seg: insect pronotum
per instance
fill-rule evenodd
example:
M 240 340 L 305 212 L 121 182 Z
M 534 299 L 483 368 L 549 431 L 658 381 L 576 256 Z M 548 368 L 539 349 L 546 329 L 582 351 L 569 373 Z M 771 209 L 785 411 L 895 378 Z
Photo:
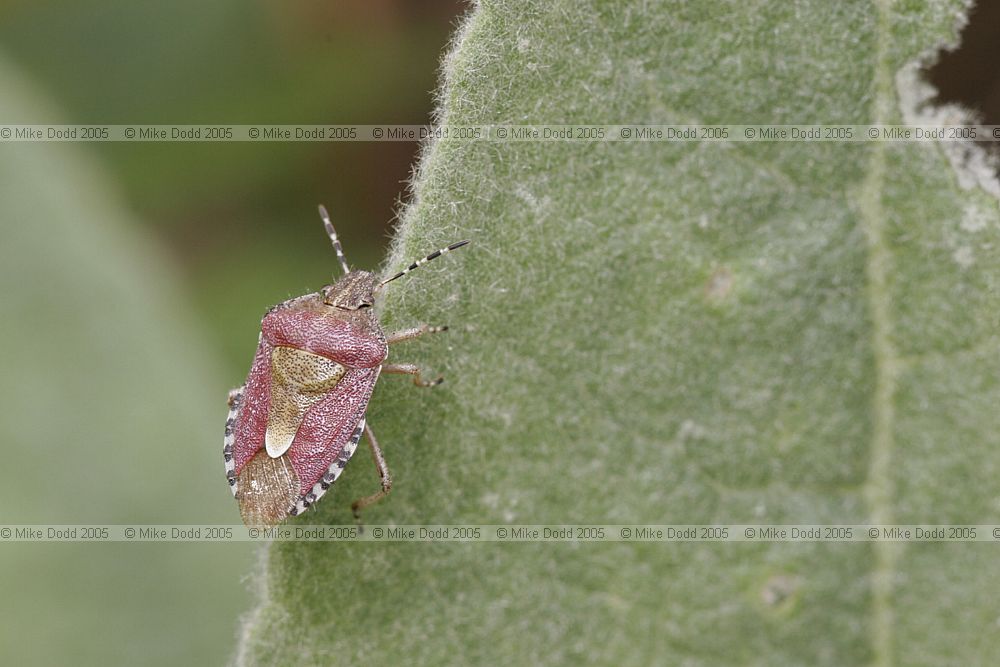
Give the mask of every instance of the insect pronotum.
M 444 331 L 448 328 L 422 325 L 385 335 L 373 309 L 377 295 L 386 285 L 431 260 L 470 243 L 465 239 L 429 254 L 381 283 L 373 272 L 350 269 L 326 209 L 318 208 L 344 274 L 340 279 L 316 292 L 288 300 L 270 308 L 263 318 L 256 355 L 244 385 L 230 392 L 223 453 L 228 481 L 246 525 L 272 525 L 308 509 L 333 485 L 365 434 L 381 480 L 380 490 L 351 504 L 356 517 L 363 508 L 383 498 L 391 488 L 391 477 L 381 450 L 366 420 L 366 408 L 379 373 L 410 374 L 416 386 L 427 387 L 440 383 L 442 379 L 424 380 L 418 365 L 386 363 L 389 346 L 427 334 Z

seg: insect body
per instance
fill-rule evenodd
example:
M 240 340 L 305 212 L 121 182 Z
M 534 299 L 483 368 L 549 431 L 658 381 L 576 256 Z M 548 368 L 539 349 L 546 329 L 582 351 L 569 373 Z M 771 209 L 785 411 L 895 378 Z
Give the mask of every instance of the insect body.
M 391 344 L 447 329 L 424 325 L 385 336 L 373 310 L 375 297 L 384 286 L 430 260 L 469 243 L 462 240 L 427 256 L 382 283 L 372 272 L 349 269 L 326 209 L 319 210 L 344 272 L 343 278 L 317 292 L 292 299 L 272 307 L 263 318 L 257 351 L 245 384 L 230 393 L 223 454 L 229 483 L 247 525 L 272 525 L 304 511 L 319 499 L 336 480 L 365 434 L 382 481 L 381 490 L 352 504 L 356 516 L 359 510 L 387 495 L 392 481 L 381 451 L 364 416 L 375 383 L 381 372 L 411 374 L 417 386 L 433 386 L 442 380 L 424 381 L 417 365 L 385 363 Z

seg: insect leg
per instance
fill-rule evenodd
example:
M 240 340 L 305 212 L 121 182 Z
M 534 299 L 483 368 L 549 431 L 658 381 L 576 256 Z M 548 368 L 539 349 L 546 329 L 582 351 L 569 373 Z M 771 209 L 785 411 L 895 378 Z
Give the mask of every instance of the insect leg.
M 444 378 L 441 376 L 433 380 L 423 380 L 421 376 L 421 369 L 414 364 L 383 364 L 380 370 L 384 373 L 414 375 L 413 381 L 416 386 L 423 387 L 430 387 L 435 386 L 443 382 Z
M 390 333 L 386 336 L 387 344 L 392 344 L 408 340 L 414 339 L 424 334 L 431 333 L 440 333 L 448 330 L 448 326 L 443 326 L 433 327 L 426 324 L 422 324 L 418 326 Z
M 383 453 L 368 424 L 366 423 L 364 428 L 375 465 L 381 480 L 381 490 L 371 495 L 360 498 L 352 503 L 352 511 L 356 520 L 360 519 L 360 510 L 380 500 L 388 494 L 391 489 L 392 482 L 390 473 L 387 467 Z

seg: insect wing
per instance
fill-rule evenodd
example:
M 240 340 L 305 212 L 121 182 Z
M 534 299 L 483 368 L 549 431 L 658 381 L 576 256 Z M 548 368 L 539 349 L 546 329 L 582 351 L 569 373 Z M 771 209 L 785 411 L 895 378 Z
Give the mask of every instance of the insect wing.
M 236 480 L 243 467 L 264 445 L 270 399 L 271 355 L 273 348 L 261 337 L 252 366 L 245 383 L 230 410 L 230 418 L 227 422 L 227 446 L 231 447 L 231 469 L 230 484 L 235 496 L 238 490 Z M 230 462 L 227 457 L 227 469 Z
M 380 370 L 378 367 L 369 369 L 348 369 L 345 375 L 329 393 L 307 411 L 287 453 L 298 476 L 306 506 L 314 502 L 339 475 L 352 454 L 363 429 L 363 418 Z

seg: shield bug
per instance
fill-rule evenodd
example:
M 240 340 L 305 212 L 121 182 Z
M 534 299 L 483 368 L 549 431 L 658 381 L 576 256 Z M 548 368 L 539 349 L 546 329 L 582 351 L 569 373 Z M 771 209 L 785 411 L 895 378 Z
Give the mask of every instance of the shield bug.
M 381 490 L 352 503 L 354 514 L 388 494 L 392 480 L 381 450 L 366 420 L 366 409 L 379 373 L 411 374 L 417 386 L 435 386 L 442 378 L 425 382 L 417 365 L 386 363 L 390 345 L 444 330 L 448 327 L 419 326 L 385 335 L 374 312 L 375 299 L 383 287 L 429 261 L 469 243 L 461 240 L 426 256 L 381 283 L 373 272 L 350 269 L 325 207 L 319 206 L 320 214 L 344 274 L 340 279 L 317 292 L 288 300 L 270 308 L 263 318 L 255 357 L 244 385 L 230 392 L 223 453 L 228 481 L 246 525 L 272 525 L 308 509 L 333 485 L 365 434 L 381 480 Z

